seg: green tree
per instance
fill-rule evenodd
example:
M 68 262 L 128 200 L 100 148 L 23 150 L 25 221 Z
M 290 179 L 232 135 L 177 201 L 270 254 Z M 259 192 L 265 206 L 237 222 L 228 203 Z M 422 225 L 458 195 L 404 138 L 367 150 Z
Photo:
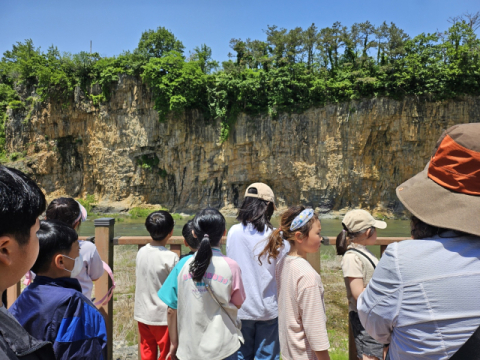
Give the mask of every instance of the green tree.
M 182 42 L 176 38 L 172 32 L 163 27 L 158 27 L 155 31 L 150 29 L 142 33 L 140 40 L 138 44 L 137 51 L 147 54 L 150 57 L 154 57 L 159 58 L 171 51 L 175 51 L 181 54 L 183 54 L 185 48 Z
M 203 73 L 210 74 L 212 70 L 216 70 L 219 66 L 218 61 L 213 60 L 212 55 L 212 49 L 205 44 L 203 44 L 199 47 L 195 47 L 191 56 L 191 60 L 198 62 L 199 66 Z

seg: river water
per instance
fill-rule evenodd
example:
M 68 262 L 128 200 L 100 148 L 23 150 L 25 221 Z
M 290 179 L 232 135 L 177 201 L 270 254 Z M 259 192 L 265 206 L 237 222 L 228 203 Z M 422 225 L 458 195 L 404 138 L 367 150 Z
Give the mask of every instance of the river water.
M 132 219 L 127 216 L 115 216 L 116 220 L 114 230 L 114 236 L 147 236 L 149 235 L 145 228 L 145 219 Z M 383 230 L 379 229 L 377 233 L 379 237 L 401 237 L 410 238 L 410 231 L 409 220 L 387 220 L 387 228 Z M 341 219 L 321 219 L 322 229 L 321 234 L 325 236 L 336 236 L 342 230 Z M 82 223 L 79 231 L 79 235 L 86 236 L 94 236 L 94 218 L 90 216 L 88 220 Z M 182 236 L 181 232 L 184 225 L 191 217 L 179 220 L 175 220 L 174 235 Z M 335 251 L 334 246 L 322 246 L 322 252 L 333 255 Z M 226 217 L 227 227 L 227 232 L 230 227 L 239 222 L 232 217 Z M 379 246 L 373 246 L 368 248 L 378 257 L 380 253 Z M 272 220 L 272 225 L 278 228 L 280 218 L 275 216 Z

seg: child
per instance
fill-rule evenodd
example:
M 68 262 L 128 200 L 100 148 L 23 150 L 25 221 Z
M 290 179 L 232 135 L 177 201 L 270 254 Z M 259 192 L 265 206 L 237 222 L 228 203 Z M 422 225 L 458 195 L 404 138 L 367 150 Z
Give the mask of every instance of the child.
M 170 347 L 170 343 L 167 322 L 167 307 L 156 295 L 159 290 L 178 261 L 178 257 L 174 252 L 167 250 L 165 246 L 173 233 L 174 221 L 170 213 L 166 211 L 157 211 L 152 213 L 147 217 L 145 225 L 153 241 L 140 249 L 137 254 L 136 261 L 136 286 L 135 295 L 134 318 L 138 323 L 140 339 L 141 360 L 165 360 Z M 161 352 L 158 358 L 158 348 Z
M 343 255 L 342 266 L 349 304 L 349 320 L 351 324 L 357 350 L 357 357 L 364 360 L 383 359 L 383 345 L 374 340 L 365 330 L 359 320 L 357 309 L 357 299 L 366 287 L 372 276 L 379 259 L 366 249 L 366 245 L 374 245 L 377 237 L 376 228 L 385 229 L 387 225 L 385 222 L 376 220 L 365 210 L 358 209 L 347 212 L 342 222 L 343 230 L 337 237 L 336 246 L 338 255 Z
M 329 360 L 329 344 L 326 327 L 326 319 L 323 295 L 323 286 L 319 275 L 306 260 L 307 254 L 319 251 L 321 240 L 320 232 L 321 226 L 319 219 L 312 209 L 301 206 L 295 206 L 290 208 L 282 215 L 280 227 L 272 232 L 265 248 L 258 257 L 260 264 L 265 255 L 268 261 L 278 258 L 284 245 L 284 240 L 289 241 L 291 248 L 287 255 L 277 263 L 276 272 L 278 298 L 279 316 L 279 335 L 282 358 L 286 360 Z
M 0 165 L 0 275 L 0 294 L 17 283 L 36 261 L 39 249 L 38 240 L 36 233 L 39 228 L 39 222 L 38 217 L 44 212 L 46 205 L 45 196 L 35 182 L 18 170 L 6 167 Z M 55 358 L 51 343 L 37 340 L 29 334 L 7 310 L 4 304 L 0 302 L 0 359 L 11 360 L 41 360 Z
M 79 240 L 80 250 L 80 254 L 83 260 L 82 268 L 80 272 L 76 277 L 79 281 L 82 288 L 82 293 L 90 300 L 92 296 L 93 282 L 99 279 L 104 273 L 103 263 L 101 258 L 97 251 L 96 247 L 92 242 Z M 63 222 L 72 228 L 78 231 L 81 222 L 87 220 L 87 212 L 85 208 L 72 198 L 62 198 L 54 199 L 48 206 L 46 212 L 46 220 L 58 220 Z
M 193 220 L 189 220 L 184 226 L 182 230 L 182 234 L 184 238 L 184 245 L 190 249 L 190 251 L 188 254 L 184 254 L 180 256 L 180 260 L 187 256 L 192 255 L 196 252 L 199 246 L 199 242 L 197 238 L 194 237 L 192 232 L 193 228 Z
M 241 272 L 237 263 L 222 254 L 219 246 L 221 238 L 225 235 L 225 220 L 222 214 L 216 209 L 207 208 L 199 212 L 193 220 L 193 234 L 198 239 L 202 239 L 198 250 L 195 255 L 183 258 L 176 267 L 180 270 L 174 270 L 158 293 L 160 298 L 169 306 L 168 323 L 171 340 L 170 355 L 172 359 L 191 360 L 206 359 L 210 360 L 237 359 L 237 352 L 243 339 L 237 323 L 237 312 L 246 298 L 241 277 Z
M 32 284 L 27 287 L 9 310 L 12 314 L 33 337 L 53 343 L 55 358 L 64 360 L 81 359 L 107 359 L 107 336 L 105 323 L 103 317 L 91 302 L 81 292 L 81 288 L 78 280 L 74 278 L 81 271 L 82 261 L 79 251 L 78 234 L 64 223 L 53 221 L 42 221 L 37 235 L 40 243 L 39 255 L 32 269 L 37 275 Z
M 241 223 L 232 226 L 228 232 L 226 248 L 227 255 L 238 263 L 242 271 L 242 275 L 247 297 L 238 314 L 242 322 L 242 333 L 245 340 L 238 352 L 239 359 L 246 360 L 278 360 L 280 356 L 280 348 L 278 330 L 278 319 L 277 286 L 275 276 L 275 266 L 288 252 L 291 246 L 285 240 L 282 252 L 272 264 L 264 261 L 261 266 L 256 258 L 260 252 L 265 247 L 265 243 L 273 230 L 270 220 L 275 208 L 274 202 L 275 198 L 272 189 L 264 183 L 252 183 L 246 190 L 244 200 L 239 209 L 237 218 Z

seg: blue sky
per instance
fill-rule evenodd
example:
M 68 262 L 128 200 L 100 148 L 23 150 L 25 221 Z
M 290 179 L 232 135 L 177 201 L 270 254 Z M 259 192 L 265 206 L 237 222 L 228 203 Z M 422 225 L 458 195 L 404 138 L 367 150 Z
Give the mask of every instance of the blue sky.
M 376 26 L 384 21 L 393 22 L 412 36 L 425 32 L 448 29 L 448 17 L 459 15 L 467 11 L 474 12 L 480 11 L 480 2 L 476 0 L 369 0 L 357 1 L 335 0 L 331 1 L 317 0 L 276 1 L 268 0 L 179 0 L 173 1 L 153 0 L 12 0 L 2 0 L 0 16 L 0 53 L 10 49 L 14 43 L 30 38 L 45 51 L 52 43 L 62 51 L 75 52 L 89 51 L 90 41 L 93 40 L 93 50 L 105 56 L 117 55 L 124 50 L 134 50 L 143 31 L 163 26 L 172 31 L 185 45 L 187 52 L 200 44 L 205 43 L 212 48 L 214 60 L 225 61 L 230 50 L 229 43 L 231 38 L 265 39 L 264 29 L 270 24 L 289 29 L 299 26 L 305 29 L 313 23 L 319 28 L 331 26 L 336 20 L 347 26 L 368 20 Z

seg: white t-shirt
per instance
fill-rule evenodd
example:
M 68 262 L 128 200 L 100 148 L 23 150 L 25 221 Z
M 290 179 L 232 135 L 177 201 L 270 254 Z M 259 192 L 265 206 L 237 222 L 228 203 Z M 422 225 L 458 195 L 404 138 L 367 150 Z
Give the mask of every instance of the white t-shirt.
M 80 240 L 79 242 L 80 248 L 80 255 L 82 255 L 83 261 L 83 267 L 77 278 L 82 288 L 82 293 L 89 299 L 91 299 L 93 286 L 92 278 L 96 280 L 102 276 L 104 272 L 103 263 L 101 258 L 97 251 L 96 247 L 92 242 Z M 105 294 L 96 294 L 97 298 L 99 298 Z
M 265 246 L 272 231 L 267 226 L 263 232 L 259 232 L 249 223 L 248 225 L 238 224 L 232 226 L 228 233 L 226 246 L 227 256 L 238 263 L 242 272 L 242 279 L 244 284 L 247 297 L 244 303 L 238 313 L 239 319 L 246 320 L 267 321 L 278 317 L 277 290 L 277 285 L 275 275 L 275 268 L 277 263 L 287 254 L 290 249 L 290 245 L 288 241 L 284 241 L 284 245 L 280 252 L 280 256 L 276 259 L 271 259 L 269 264 L 266 258 L 262 260 L 262 266 L 258 261 L 258 256 Z
M 241 306 L 245 299 L 245 293 L 241 275 L 241 270 L 236 262 L 224 256 L 218 248 L 212 248 L 213 256 L 204 276 L 205 281 L 197 283 L 193 280 L 190 273 L 190 265 L 196 254 L 188 258 L 182 259 L 181 269 L 176 268 L 172 275 L 179 274 L 174 278 L 169 277 L 164 287 L 160 290 L 159 295 L 169 307 L 177 309 L 178 331 L 179 344 L 177 352 L 177 357 L 182 360 L 196 360 L 201 359 L 220 360 L 236 353 L 243 341 L 242 335 L 235 325 L 215 301 L 205 287 L 205 283 L 209 284 L 213 292 L 234 322 L 237 318 L 237 306 Z
M 154 246 L 147 244 L 138 251 L 136 259 L 136 283 L 134 313 L 134 319 L 147 325 L 163 326 L 167 324 L 167 306 L 157 295 L 157 293 L 178 261 L 178 257 L 174 252 L 170 251 L 163 246 Z

